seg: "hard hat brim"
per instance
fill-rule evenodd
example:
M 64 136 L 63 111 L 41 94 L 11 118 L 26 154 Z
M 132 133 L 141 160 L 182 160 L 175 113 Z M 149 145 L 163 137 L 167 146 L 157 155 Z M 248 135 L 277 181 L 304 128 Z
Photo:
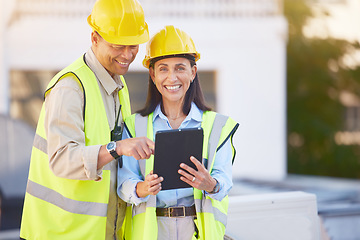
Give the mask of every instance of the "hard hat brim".
M 195 59 L 195 61 L 198 61 L 200 58 L 200 53 L 191 53 L 185 52 L 183 53 L 179 53 L 163 55 L 155 56 L 150 58 L 149 56 L 145 56 L 145 57 L 142 62 L 143 66 L 148 69 L 150 64 L 151 59 L 153 59 L 159 57 L 165 56 L 178 57 L 184 57 L 180 55 L 186 54 L 190 54 L 194 55 Z M 180 56 L 177 56 L 178 55 Z

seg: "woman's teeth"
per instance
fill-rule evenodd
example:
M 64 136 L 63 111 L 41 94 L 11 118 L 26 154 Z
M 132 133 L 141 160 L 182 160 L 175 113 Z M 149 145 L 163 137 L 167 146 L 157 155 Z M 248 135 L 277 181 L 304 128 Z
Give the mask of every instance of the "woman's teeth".
M 166 86 L 166 89 L 170 90 L 174 90 L 180 88 L 180 85 L 175 85 L 177 86 Z

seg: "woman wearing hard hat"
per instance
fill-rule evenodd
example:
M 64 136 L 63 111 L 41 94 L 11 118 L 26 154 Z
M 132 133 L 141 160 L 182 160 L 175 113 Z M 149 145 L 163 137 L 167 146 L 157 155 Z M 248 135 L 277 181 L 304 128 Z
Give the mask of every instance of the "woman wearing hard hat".
M 197 167 L 192 168 L 185 164 L 181 164 L 178 171 L 181 176 L 181 180 L 191 185 L 187 188 L 162 190 L 161 185 L 166 179 L 153 173 L 153 157 L 145 161 L 136 162 L 130 157 L 124 157 L 124 167 L 118 175 L 118 195 L 125 201 L 132 204 L 132 210 L 127 208 L 125 239 L 177 239 L 181 240 L 192 239 L 224 239 L 228 205 L 228 193 L 232 186 L 232 164 L 235 154 L 232 138 L 239 125 L 232 119 L 211 111 L 205 104 L 198 77 L 196 61 L 200 59 L 200 54 L 196 51 L 194 43 L 188 34 L 173 26 L 167 26 L 151 38 L 147 45 L 147 51 L 143 64 L 149 71 L 148 95 L 145 107 L 127 119 L 123 138 L 138 137 L 139 128 L 145 128 L 139 124 L 145 125 L 146 130 L 144 134 L 150 139 L 154 139 L 155 133 L 160 130 L 164 130 L 202 127 L 204 132 L 203 149 L 209 150 L 203 152 L 203 157 L 207 163 L 201 164 L 199 160 L 193 157 L 189 158 Z M 137 121 L 142 118 L 146 121 Z

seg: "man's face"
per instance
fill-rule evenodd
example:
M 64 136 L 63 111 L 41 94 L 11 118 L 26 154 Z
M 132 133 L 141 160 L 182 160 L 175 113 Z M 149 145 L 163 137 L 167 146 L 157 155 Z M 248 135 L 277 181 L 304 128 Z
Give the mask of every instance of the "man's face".
M 139 49 L 139 45 L 120 45 L 112 44 L 104 40 L 97 32 L 93 32 L 91 36 L 92 44 L 92 49 L 95 55 L 104 68 L 108 71 L 111 76 L 114 76 L 114 74 L 120 75 L 124 75 L 128 70 L 130 63 L 132 63 L 135 58 L 137 54 Z

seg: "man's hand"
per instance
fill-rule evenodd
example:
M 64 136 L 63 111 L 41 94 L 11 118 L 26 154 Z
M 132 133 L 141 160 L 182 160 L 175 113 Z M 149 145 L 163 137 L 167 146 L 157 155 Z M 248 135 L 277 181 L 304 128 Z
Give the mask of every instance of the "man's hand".
M 138 182 L 136 188 L 136 192 L 139 198 L 143 198 L 148 196 L 149 195 L 154 195 L 158 194 L 161 189 L 161 182 L 163 181 L 163 177 L 158 177 L 158 175 L 157 174 L 153 174 L 153 171 L 151 171 L 145 178 L 145 180 L 141 182 Z
M 135 138 L 130 138 L 122 140 L 116 142 L 116 151 L 121 157 L 121 155 L 130 156 L 134 157 L 137 160 L 144 159 L 148 159 L 154 152 L 154 142 L 149 139 L 150 138 L 144 137 L 137 137 Z
M 139 137 L 135 138 L 131 138 L 123 140 L 117 141 L 116 144 L 116 151 L 120 157 L 122 155 L 130 156 L 134 157 L 136 160 L 144 159 L 148 159 L 154 152 L 154 142 L 149 139 L 145 137 Z M 97 169 L 101 168 L 105 165 L 115 159 L 110 155 L 106 149 L 106 145 L 102 145 L 99 152 L 98 158 Z

